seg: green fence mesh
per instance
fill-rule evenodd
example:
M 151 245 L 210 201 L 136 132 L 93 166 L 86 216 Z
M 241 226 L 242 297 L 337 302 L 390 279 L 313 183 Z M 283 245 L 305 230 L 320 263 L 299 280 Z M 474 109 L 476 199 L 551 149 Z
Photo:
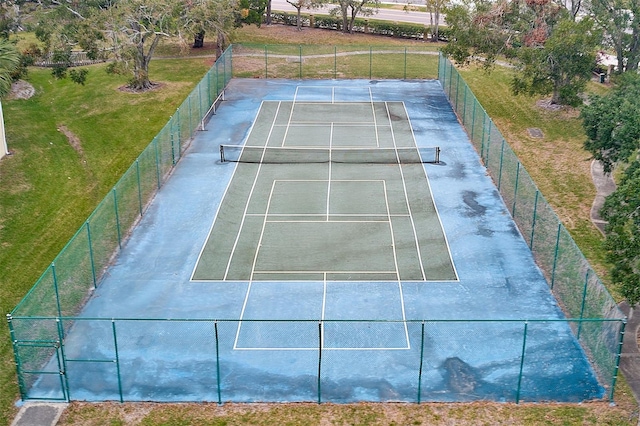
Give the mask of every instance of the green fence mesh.
M 144 213 L 146 207 L 179 159 L 192 134 L 207 116 L 231 78 L 231 47 L 218 60 L 189 95 L 164 127 L 135 161 L 55 259 L 21 302 L 10 314 L 14 317 L 71 317 L 79 314 L 81 309 L 121 246 L 128 233 Z M 72 323 L 67 321 L 64 328 L 52 327 L 52 320 L 32 320 L 23 328 L 23 323 L 13 322 L 13 340 L 21 342 L 16 349 L 16 358 L 23 374 L 35 377 L 36 373 L 24 373 L 24 371 L 40 371 L 49 360 Z M 23 394 L 32 382 L 21 375 L 20 381 Z
M 610 394 L 612 399 L 617 372 L 620 333 L 624 326 L 624 316 L 575 243 L 571 236 L 537 188 L 511 148 L 477 100 L 461 76 L 450 61 L 441 56 L 439 64 L 439 79 L 446 94 L 469 135 L 474 146 L 480 155 L 490 175 L 496 184 L 521 233 L 529 245 L 555 296 L 568 318 L 585 319 L 603 319 L 599 321 L 577 322 L 572 329 L 596 368 L 603 383 L 611 383 Z M 620 320 L 611 322 L 605 320 Z
M 305 79 L 328 78 L 366 78 L 407 79 L 436 79 L 438 58 L 436 49 L 432 46 L 407 47 L 397 46 L 386 47 L 382 46 L 361 46 L 357 45 L 341 46 L 240 44 L 234 46 L 234 59 L 236 66 L 240 71 L 235 72 L 236 77 Z
M 427 345 L 445 352 L 466 335 L 466 352 L 511 359 L 518 373 L 500 385 L 495 397 L 506 401 L 537 400 L 538 390 L 532 377 L 547 368 L 530 352 L 546 344 L 546 336 L 570 331 L 588 354 L 612 400 L 625 321 L 617 306 L 495 125 L 450 62 L 434 55 L 433 47 L 409 48 L 238 45 L 228 49 L 219 59 L 82 226 L 8 318 L 22 399 L 79 400 L 87 396 L 70 394 L 69 378 L 78 377 L 100 378 L 100 386 L 91 397 L 106 400 L 157 400 L 157 375 L 136 377 L 141 361 L 136 347 L 142 339 L 150 348 L 148 353 L 177 362 L 169 367 L 193 386 L 205 380 L 199 400 L 236 400 L 250 394 L 260 401 L 288 399 L 287 392 L 297 392 L 297 400 L 344 401 L 350 400 L 332 379 L 345 357 L 362 357 L 360 351 L 341 351 L 340 338 L 349 336 L 348 348 L 368 347 L 395 348 L 407 344 L 397 337 L 405 335 L 421 343 L 408 350 L 402 363 L 411 367 L 412 377 L 403 393 L 382 398 L 404 401 L 447 400 L 425 382 L 425 373 L 440 368 L 458 368 L 454 357 L 437 366 L 427 354 Z M 126 238 L 183 153 L 194 131 L 202 126 L 232 77 L 233 61 L 241 64 L 244 71 L 236 76 L 292 78 L 433 78 L 437 77 L 531 249 L 552 290 L 569 319 L 554 321 L 499 320 L 493 321 L 287 321 L 127 319 L 84 318 L 77 316 Z M 291 335 L 298 348 L 309 349 L 295 361 L 306 372 L 302 378 L 282 376 L 282 395 L 262 395 L 260 383 L 233 382 L 236 366 L 227 353 L 236 344 L 248 349 L 292 344 Z M 194 370 L 170 352 L 185 350 L 202 354 L 200 369 Z M 384 363 L 386 351 L 369 351 L 353 365 Z M 65 337 L 71 327 L 86 339 L 94 339 L 96 353 L 87 353 L 86 344 Z M 491 334 L 514 336 L 506 347 L 487 347 Z M 269 357 L 259 360 L 267 365 L 277 365 L 284 360 L 275 350 Z M 462 383 L 454 397 L 462 401 L 469 392 Z M 573 352 L 562 360 L 567 366 L 580 361 Z M 390 383 L 397 379 L 390 368 L 384 379 Z M 246 333 L 239 332 L 241 323 Z

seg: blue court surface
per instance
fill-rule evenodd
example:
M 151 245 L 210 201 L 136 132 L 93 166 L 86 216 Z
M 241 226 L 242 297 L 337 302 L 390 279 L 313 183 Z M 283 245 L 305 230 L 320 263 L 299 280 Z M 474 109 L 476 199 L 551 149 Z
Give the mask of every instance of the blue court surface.
M 464 401 L 484 399 L 503 401 L 579 401 L 602 398 L 604 390 L 574 337 L 531 254 L 444 95 L 438 81 L 408 81 L 330 80 L 312 81 L 236 79 L 230 83 L 224 100 L 204 131 L 199 132 L 90 299 L 80 317 L 70 328 L 64 347 L 70 400 L 236 401 Z M 404 103 L 417 147 L 441 147 L 440 163 L 422 163 L 429 189 L 455 270 L 453 277 L 442 280 L 262 280 L 192 280 L 196 265 L 239 163 L 220 161 L 219 144 L 242 144 L 248 137 L 263 101 L 396 102 Z M 36 381 L 33 395 L 57 397 L 60 379 L 52 374 Z M 296 257 L 275 233 L 268 238 L 288 256 Z M 377 182 L 370 191 L 383 187 Z M 292 238 L 285 230 L 281 238 Z

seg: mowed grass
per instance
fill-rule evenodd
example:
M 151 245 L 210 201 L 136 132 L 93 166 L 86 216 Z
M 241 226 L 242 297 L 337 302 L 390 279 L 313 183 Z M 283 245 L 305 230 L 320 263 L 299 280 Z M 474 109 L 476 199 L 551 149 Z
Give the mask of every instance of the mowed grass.
M 148 403 L 126 404 L 107 403 L 95 404 L 73 402 L 59 421 L 59 426 L 122 426 L 126 425 L 219 426 L 246 425 L 257 426 L 280 425 L 354 425 L 378 426 L 397 425 L 454 425 L 459 426 L 494 425 L 630 425 L 635 424 L 624 409 L 603 403 L 592 403 L 580 405 L 554 404 L 503 404 L 487 402 L 464 403 L 403 404 L 399 403 L 379 404 L 366 403 L 341 405 L 301 403 L 293 404 L 227 404 L 220 406 L 208 403 L 200 404 L 152 404 Z
M 30 79 L 39 91 L 34 100 L 3 102 L 10 148 L 16 154 L 0 161 L 0 239 L 2 246 L 0 257 L 0 300 L 5 312 L 9 311 L 25 293 L 102 198 L 175 110 L 204 72 L 211 60 L 152 61 L 152 79 L 167 84 L 162 89 L 142 95 L 121 93 L 117 90 L 126 80 L 105 75 L 99 66 L 93 67 L 86 88 L 50 78 L 47 70 L 33 70 Z M 637 406 L 624 380 L 619 379 L 614 408 L 605 402 L 582 404 L 502 404 L 487 402 L 464 404 L 350 404 L 346 405 L 318 404 L 193 404 L 107 403 L 99 404 L 73 402 L 60 420 L 60 425 L 238 425 L 305 424 L 429 425 L 433 424 L 486 425 L 629 425 L 637 423 Z M 534 99 L 512 97 L 508 90 L 508 75 L 499 70 L 490 75 L 474 70 L 464 70 L 464 76 L 517 152 L 549 201 L 555 205 L 569 229 L 589 228 L 588 216 L 580 217 L 593 193 L 589 186 L 590 178 L 582 172 L 574 173 L 574 163 L 582 163 L 586 155 L 581 149 L 580 127 L 575 124 L 575 112 L 552 113 L 537 110 Z M 431 48 L 434 44 L 363 35 L 346 35 L 330 31 L 304 29 L 300 33 L 292 27 L 243 27 L 236 32 L 234 42 L 321 44 L 331 46 L 352 43 L 364 46 L 402 46 Z M 0 335 L 0 426 L 8 425 L 16 411 L 12 404 L 18 397 L 12 353 L 5 324 Z M 575 174 L 576 188 L 562 181 L 562 171 L 554 171 L 553 162 L 543 171 L 536 172 L 541 152 L 553 148 L 557 165 Z M 532 121 L 544 131 L 547 138 L 558 136 L 569 146 L 561 148 L 555 140 L 527 140 L 521 133 Z M 62 125 L 81 141 L 77 145 L 56 129 Z M 163 51 L 173 56 L 178 49 L 169 47 Z M 593 241 L 600 240 L 599 234 L 593 234 Z
M 489 73 L 473 67 L 460 70 L 461 74 L 533 179 L 545 198 L 550 204 L 600 277 L 606 281 L 608 274 L 608 267 L 604 259 L 605 254 L 602 245 L 603 236 L 590 221 L 590 212 L 596 193 L 591 176 L 591 155 L 582 147 L 586 138 L 579 116 L 579 110 L 572 108 L 548 109 L 543 106 L 545 100 L 539 97 L 515 96 L 511 94 L 510 85 L 513 69 L 497 67 Z M 544 135 L 543 139 L 529 136 L 528 128 L 539 128 Z M 603 85 L 593 83 L 587 88 L 591 91 L 602 91 Z
M 167 121 L 211 65 L 203 59 L 184 60 L 160 60 L 151 62 L 151 79 L 162 84 L 160 88 L 144 94 L 129 93 L 119 90 L 126 82 L 126 77 L 107 75 L 104 64 L 91 66 L 86 86 L 80 86 L 68 80 L 55 80 L 47 69 L 30 69 L 28 80 L 36 90 L 35 96 L 27 100 L 4 100 L 3 105 L 8 145 L 12 155 L 0 160 L 0 305 L 3 313 L 10 312 L 102 199 Z M 18 397 L 13 354 L 6 320 L 0 327 L 0 425 L 7 425 L 15 412 L 14 403 Z

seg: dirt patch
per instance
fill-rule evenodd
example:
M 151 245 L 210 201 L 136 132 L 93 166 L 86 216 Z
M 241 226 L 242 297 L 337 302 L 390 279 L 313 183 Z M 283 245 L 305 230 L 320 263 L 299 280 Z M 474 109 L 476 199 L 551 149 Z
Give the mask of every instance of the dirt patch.
M 145 89 L 135 89 L 125 85 L 126 86 L 121 86 L 117 89 L 122 92 L 135 94 L 146 93 L 152 91 L 160 90 L 161 88 L 166 87 L 164 83 L 155 82 L 151 82 L 149 88 Z
M 35 88 L 29 83 L 23 80 L 18 80 L 12 84 L 11 91 L 9 95 L 8 99 L 28 99 L 32 97 L 35 93 Z
M 65 135 L 69 143 L 72 147 L 80 156 L 84 158 L 84 154 L 79 137 L 76 135 L 69 129 L 64 125 L 59 125 L 56 129 Z

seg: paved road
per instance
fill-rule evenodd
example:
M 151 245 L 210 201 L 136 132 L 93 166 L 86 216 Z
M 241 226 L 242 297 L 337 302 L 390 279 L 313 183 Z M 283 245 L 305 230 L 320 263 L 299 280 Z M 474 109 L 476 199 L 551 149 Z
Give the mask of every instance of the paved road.
M 430 13 L 413 11 L 411 12 L 406 12 L 402 10 L 386 9 L 379 9 L 377 14 L 371 17 L 372 19 L 376 19 L 400 22 L 414 23 L 428 25 L 430 24 Z M 286 0 L 272 0 L 272 10 L 276 11 L 295 12 L 296 10 L 292 5 L 286 2 Z M 326 7 L 311 10 L 302 8 L 302 13 L 311 13 L 328 14 L 330 9 L 336 6 Z M 444 16 L 441 15 L 440 20 L 440 25 L 444 25 Z M 398 2 L 397 4 L 402 5 L 406 3 Z

